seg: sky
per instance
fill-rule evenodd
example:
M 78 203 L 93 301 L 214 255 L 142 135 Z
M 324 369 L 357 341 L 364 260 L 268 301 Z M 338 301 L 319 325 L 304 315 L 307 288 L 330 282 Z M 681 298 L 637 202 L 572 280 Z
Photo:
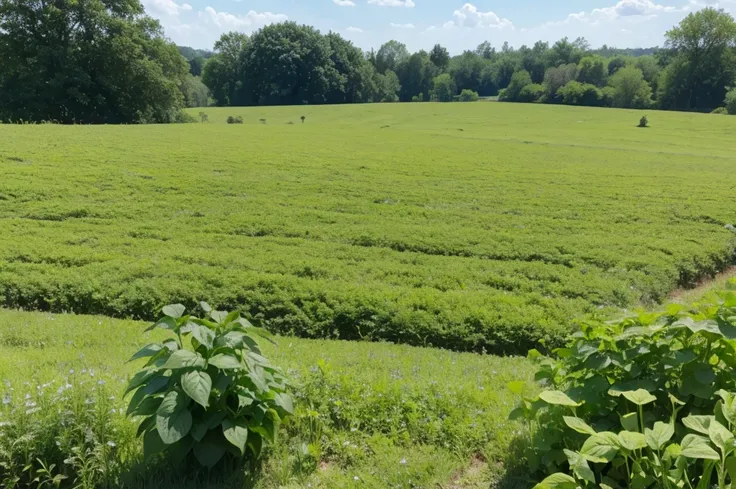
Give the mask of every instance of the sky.
M 616 47 L 651 47 L 663 44 L 665 32 L 690 13 L 711 5 L 736 15 L 736 0 L 541 0 L 471 0 L 471 4 L 462 0 L 142 0 L 148 14 L 160 20 L 168 37 L 178 44 L 209 50 L 221 34 L 232 30 L 251 33 L 266 25 L 287 20 L 314 26 L 323 32 L 335 31 L 366 51 L 392 39 L 405 43 L 410 51 L 429 49 L 438 42 L 447 48 L 453 55 L 486 41 L 498 48 L 507 40 L 511 46 L 531 45 L 538 40 L 553 42 L 565 36 L 570 38 L 585 37 L 594 48 L 605 44 Z

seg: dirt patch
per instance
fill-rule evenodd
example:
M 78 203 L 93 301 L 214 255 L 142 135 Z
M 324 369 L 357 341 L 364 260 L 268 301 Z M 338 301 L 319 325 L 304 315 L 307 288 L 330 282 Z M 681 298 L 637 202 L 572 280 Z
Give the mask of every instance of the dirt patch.
M 685 289 L 683 288 L 677 289 L 671 292 L 668 297 L 670 301 L 681 302 L 687 302 L 698 299 L 714 288 L 718 288 L 723 287 L 726 282 L 730 279 L 736 277 L 736 266 L 732 266 L 710 279 L 704 280 L 699 283 L 693 288 Z
M 478 487 L 477 484 L 479 479 L 483 479 L 483 475 L 486 471 L 488 465 L 482 456 L 476 454 L 472 457 L 468 466 L 463 469 L 458 471 L 452 478 L 448 486 L 442 486 L 442 489 L 468 489 Z

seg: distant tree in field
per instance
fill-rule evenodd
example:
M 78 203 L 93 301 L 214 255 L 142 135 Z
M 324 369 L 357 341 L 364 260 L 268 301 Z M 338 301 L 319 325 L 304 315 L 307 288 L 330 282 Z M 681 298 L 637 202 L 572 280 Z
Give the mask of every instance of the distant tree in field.
M 328 71 L 331 67 L 337 71 L 337 75 L 330 87 L 327 99 L 327 103 L 360 103 L 373 101 L 376 90 L 374 79 L 374 69 L 361 50 L 335 32 L 331 32 L 325 36 L 329 44 L 331 66 L 324 68 Z
M 455 84 L 458 89 L 468 89 L 479 92 L 481 88 L 484 68 L 491 63 L 472 51 L 465 51 L 459 56 L 452 58 L 449 64 L 448 70 L 453 79 Z
M 495 50 L 492 46 L 490 42 L 484 41 L 475 48 L 475 53 L 482 58 L 488 60 L 492 60 L 495 55 Z
M 242 88 L 239 88 L 243 105 L 299 105 L 305 102 L 316 104 L 329 102 L 331 88 L 344 82 L 331 59 L 331 50 L 330 41 L 317 30 L 312 27 L 291 22 L 286 22 L 267 26 L 254 33 L 240 55 Z
M 399 65 L 407 61 L 410 56 L 409 52 L 405 45 L 395 40 L 391 40 L 381 46 L 376 55 L 376 63 L 375 65 L 376 71 L 382 74 L 389 70 L 397 72 Z
M 444 71 L 446 70 L 449 64 L 450 60 L 450 56 L 448 50 L 439 44 L 436 44 L 430 52 L 430 60 L 439 70 Z
M 506 88 L 510 83 L 513 75 L 516 71 L 517 63 L 513 56 L 505 55 L 497 59 L 490 65 L 491 77 L 495 86 L 498 89 Z
M 727 110 L 728 114 L 732 115 L 736 115 L 736 89 L 731 89 L 727 94 L 724 102 L 726 110 Z
M 249 40 L 247 35 L 236 32 L 229 32 L 222 35 L 214 46 L 216 53 L 205 64 L 202 75 L 202 81 L 209 88 L 216 105 L 221 106 L 242 104 L 239 92 L 242 87 L 241 70 L 242 62 L 240 58 L 241 54 L 247 45 Z
M 184 96 L 185 107 L 205 107 L 209 105 L 209 90 L 202 82 L 200 77 L 196 77 L 189 74 L 185 79 L 182 86 L 182 92 Z
M 583 57 L 578 65 L 578 75 L 577 80 L 582 83 L 594 85 L 598 87 L 602 87 L 606 85 L 608 73 L 607 61 L 600 56 L 594 55 Z
M 518 101 L 528 103 L 536 103 L 543 102 L 546 97 L 546 93 L 545 88 L 542 84 L 537 84 L 533 83 L 525 86 L 520 92 Z
M 531 49 L 524 46 L 519 49 L 520 61 L 521 67 L 529 72 L 533 82 L 536 84 L 542 83 L 547 66 L 546 63 L 546 56 L 549 50 L 549 43 L 538 41 Z
M 662 68 L 655 56 L 647 55 L 636 58 L 633 66 L 641 70 L 644 78 L 651 87 L 653 93 L 657 93 L 658 83 L 662 69 Z
M 413 54 L 404 62 L 399 65 L 397 73 L 401 85 L 400 92 L 400 101 L 411 101 L 413 97 L 421 94 L 423 99 L 429 100 L 431 87 L 434 77 L 438 75 L 438 69 L 431 61 L 428 53 L 423 50 Z
M 441 102 L 451 102 L 456 92 L 456 87 L 452 78 L 449 74 L 445 73 L 434 78 L 433 83 L 433 87 L 431 93 L 431 100 Z
M 479 96 L 478 93 L 468 89 L 463 89 L 465 90 L 462 90 L 459 96 L 459 101 L 464 102 L 474 102 L 479 100 Z
M 512 77 L 511 81 L 507 88 L 504 91 L 501 99 L 505 101 L 520 101 L 522 90 L 527 86 L 533 84 L 529 73 L 526 70 L 516 71 Z
M 188 72 L 188 65 L 176 46 L 167 40 L 158 22 L 145 15 L 143 7 L 137 0 L 87 0 L 79 2 L 63 1 L 1 0 L 0 8 L 0 119 L 35 121 L 52 120 L 64 123 L 112 123 L 173 122 L 184 103 L 180 88 Z
M 613 106 L 623 108 L 646 108 L 652 106 L 652 93 L 651 88 L 644 78 L 641 70 L 632 66 L 628 66 L 619 70 L 610 78 L 609 82 L 615 91 L 613 95 Z
M 562 87 L 566 85 L 570 82 L 576 80 L 578 68 L 577 64 L 572 64 L 562 65 L 558 67 L 551 67 L 546 71 L 543 84 L 550 99 L 554 99 L 557 95 L 557 91 Z
M 388 70 L 385 74 L 377 73 L 374 74 L 374 82 L 376 87 L 376 91 L 374 100 L 377 102 L 399 102 L 399 94 L 401 87 L 398 76 L 392 71 Z
M 632 58 L 625 56 L 617 56 L 609 60 L 608 65 L 608 75 L 611 76 L 616 73 L 619 69 L 623 68 L 630 64 L 631 64 Z
M 601 90 L 596 85 L 585 83 L 581 83 L 577 81 L 572 81 L 559 89 L 557 93 L 562 103 L 567 105 L 590 106 L 598 106 L 603 105 L 604 96 Z
M 573 43 L 569 42 L 568 38 L 566 37 L 556 42 L 548 52 L 547 54 L 548 58 L 547 66 L 558 66 L 572 64 L 577 65 L 585 53 L 584 49 L 588 43 L 583 38 L 579 38 Z
M 680 24 L 666 33 L 666 49 L 670 51 L 671 62 L 664 71 L 660 83 L 658 99 L 663 108 L 687 109 L 712 109 L 719 106 L 725 98 L 727 87 L 733 86 L 736 76 L 736 23 L 731 15 L 723 11 L 709 7 L 688 15 Z

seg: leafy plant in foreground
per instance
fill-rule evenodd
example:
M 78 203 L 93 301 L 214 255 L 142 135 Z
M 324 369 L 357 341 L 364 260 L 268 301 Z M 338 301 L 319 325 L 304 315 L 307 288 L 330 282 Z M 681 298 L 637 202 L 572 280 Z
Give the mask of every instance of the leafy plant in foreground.
M 145 457 L 165 451 L 176 461 L 183 461 L 191 452 L 202 465 L 212 468 L 228 452 L 243 458 L 249 450 L 254 458 L 260 457 L 264 439 L 274 443 L 278 427 L 282 420 L 293 413 L 293 400 L 287 392 L 288 384 L 282 372 L 262 356 L 255 335 L 270 340 L 269 332 L 253 326 L 236 312 L 213 311 L 207 303 L 201 303 L 202 309 L 209 314 L 208 320 L 186 315 L 184 306 L 177 304 L 163 307 L 163 317 L 148 329 L 161 328 L 172 332 L 175 338 L 145 346 L 130 359 L 148 358 L 146 365 L 130 381 L 125 394 L 134 391 L 127 411 L 127 415 L 144 417 L 137 432 L 143 436 Z

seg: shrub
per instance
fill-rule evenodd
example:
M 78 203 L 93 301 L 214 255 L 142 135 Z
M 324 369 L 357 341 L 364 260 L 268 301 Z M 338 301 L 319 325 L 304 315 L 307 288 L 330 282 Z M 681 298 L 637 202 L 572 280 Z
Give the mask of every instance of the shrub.
M 412 102 L 422 102 L 424 101 L 424 97 L 423 93 L 421 93 L 417 95 L 412 97 Z
M 208 117 L 208 115 L 204 112 L 199 112 L 199 116 L 200 120 L 201 123 L 205 123 L 209 122 Z
M 641 70 L 632 66 L 627 66 L 619 69 L 609 80 L 610 85 L 615 89 L 613 99 L 613 106 L 623 108 L 638 108 L 642 109 L 652 106 L 652 91 L 650 86 L 644 78 Z
M 196 118 L 193 116 L 182 110 L 180 110 L 176 115 L 174 121 L 174 123 L 194 123 L 198 122 Z
M 532 470 L 548 474 L 571 470 L 579 477 L 584 473 L 600 481 L 604 477 L 623 487 L 639 487 L 638 473 L 661 474 L 668 469 L 662 455 L 670 439 L 677 441 L 683 449 L 690 443 L 709 444 L 703 440 L 693 440 L 685 428 L 692 428 L 699 416 L 715 412 L 718 420 L 733 403 L 733 396 L 724 394 L 736 390 L 736 293 L 724 292 L 711 301 L 689 307 L 672 304 L 664 313 L 643 313 L 615 322 L 588 321 L 582 324 L 581 331 L 573 335 L 566 347 L 554 350 L 552 358 L 542 358 L 535 378 L 551 389 L 533 397 L 526 397 L 510 417 L 527 419 L 530 427 L 528 459 Z M 658 454 L 643 462 L 639 450 L 648 446 Z M 643 470 L 628 474 L 623 471 L 627 456 L 629 466 L 637 462 Z M 594 457 L 592 447 L 602 445 L 604 440 L 610 440 L 609 447 Z M 509 387 L 520 394 L 523 386 L 516 382 Z M 532 357 L 541 358 L 537 351 L 532 351 Z M 595 471 L 586 465 L 593 462 Z M 615 435 L 622 428 L 626 431 Z
M 126 394 L 134 391 L 127 412 L 129 416 L 144 417 L 137 431 L 142 438 L 146 457 L 164 451 L 176 460 L 184 460 L 192 452 L 197 461 L 210 469 L 228 452 L 245 457 L 247 448 L 256 459 L 260 456 L 264 438 L 273 444 L 280 421 L 293 414 L 293 402 L 287 391 L 287 382 L 281 371 L 262 356 L 255 337 L 271 338 L 266 331 L 253 326 L 236 312 L 212 311 L 209 305 L 201 303 L 202 309 L 209 314 L 209 320 L 186 315 L 184 305 L 171 305 L 163 308 L 164 317 L 150 327 L 171 331 L 175 337 L 162 343 L 148 344 L 130 359 L 148 358 L 147 363 L 129 382 Z
M 557 94 L 561 99 L 563 104 L 571 105 L 590 106 L 598 106 L 603 105 L 603 95 L 600 89 L 593 85 L 582 83 L 576 81 L 572 81 L 567 84 L 558 90 Z
M 301 116 L 301 118 L 300 118 L 302 123 L 304 123 L 306 119 L 306 117 L 305 116 Z
M 518 101 L 522 90 L 525 87 L 532 84 L 532 80 L 529 72 L 525 70 L 521 70 L 514 73 L 508 86 L 508 87 L 499 94 L 499 100 L 506 101 Z
M 725 101 L 725 105 L 727 110 L 730 115 L 736 115 L 736 88 L 731 90 L 727 93 Z
M 243 124 L 243 120 L 242 116 L 232 117 L 234 116 L 228 116 L 227 119 L 227 123 L 230 124 Z
M 521 91 L 519 95 L 519 102 L 542 102 L 546 98 L 546 94 L 545 87 L 540 84 L 531 84 L 524 87 Z
M 439 102 L 451 102 L 456 91 L 455 83 L 450 74 L 445 73 L 438 76 L 433 79 L 433 88 L 431 92 L 431 100 Z
M 479 100 L 479 96 L 478 93 L 472 90 L 467 89 L 463 89 L 461 93 L 460 92 L 459 100 L 462 102 L 474 102 Z
M 711 114 L 728 115 L 728 109 L 724 107 L 718 107 L 711 112 Z
M 642 117 L 639 122 L 638 127 L 643 128 L 648 127 L 648 119 L 646 115 Z

